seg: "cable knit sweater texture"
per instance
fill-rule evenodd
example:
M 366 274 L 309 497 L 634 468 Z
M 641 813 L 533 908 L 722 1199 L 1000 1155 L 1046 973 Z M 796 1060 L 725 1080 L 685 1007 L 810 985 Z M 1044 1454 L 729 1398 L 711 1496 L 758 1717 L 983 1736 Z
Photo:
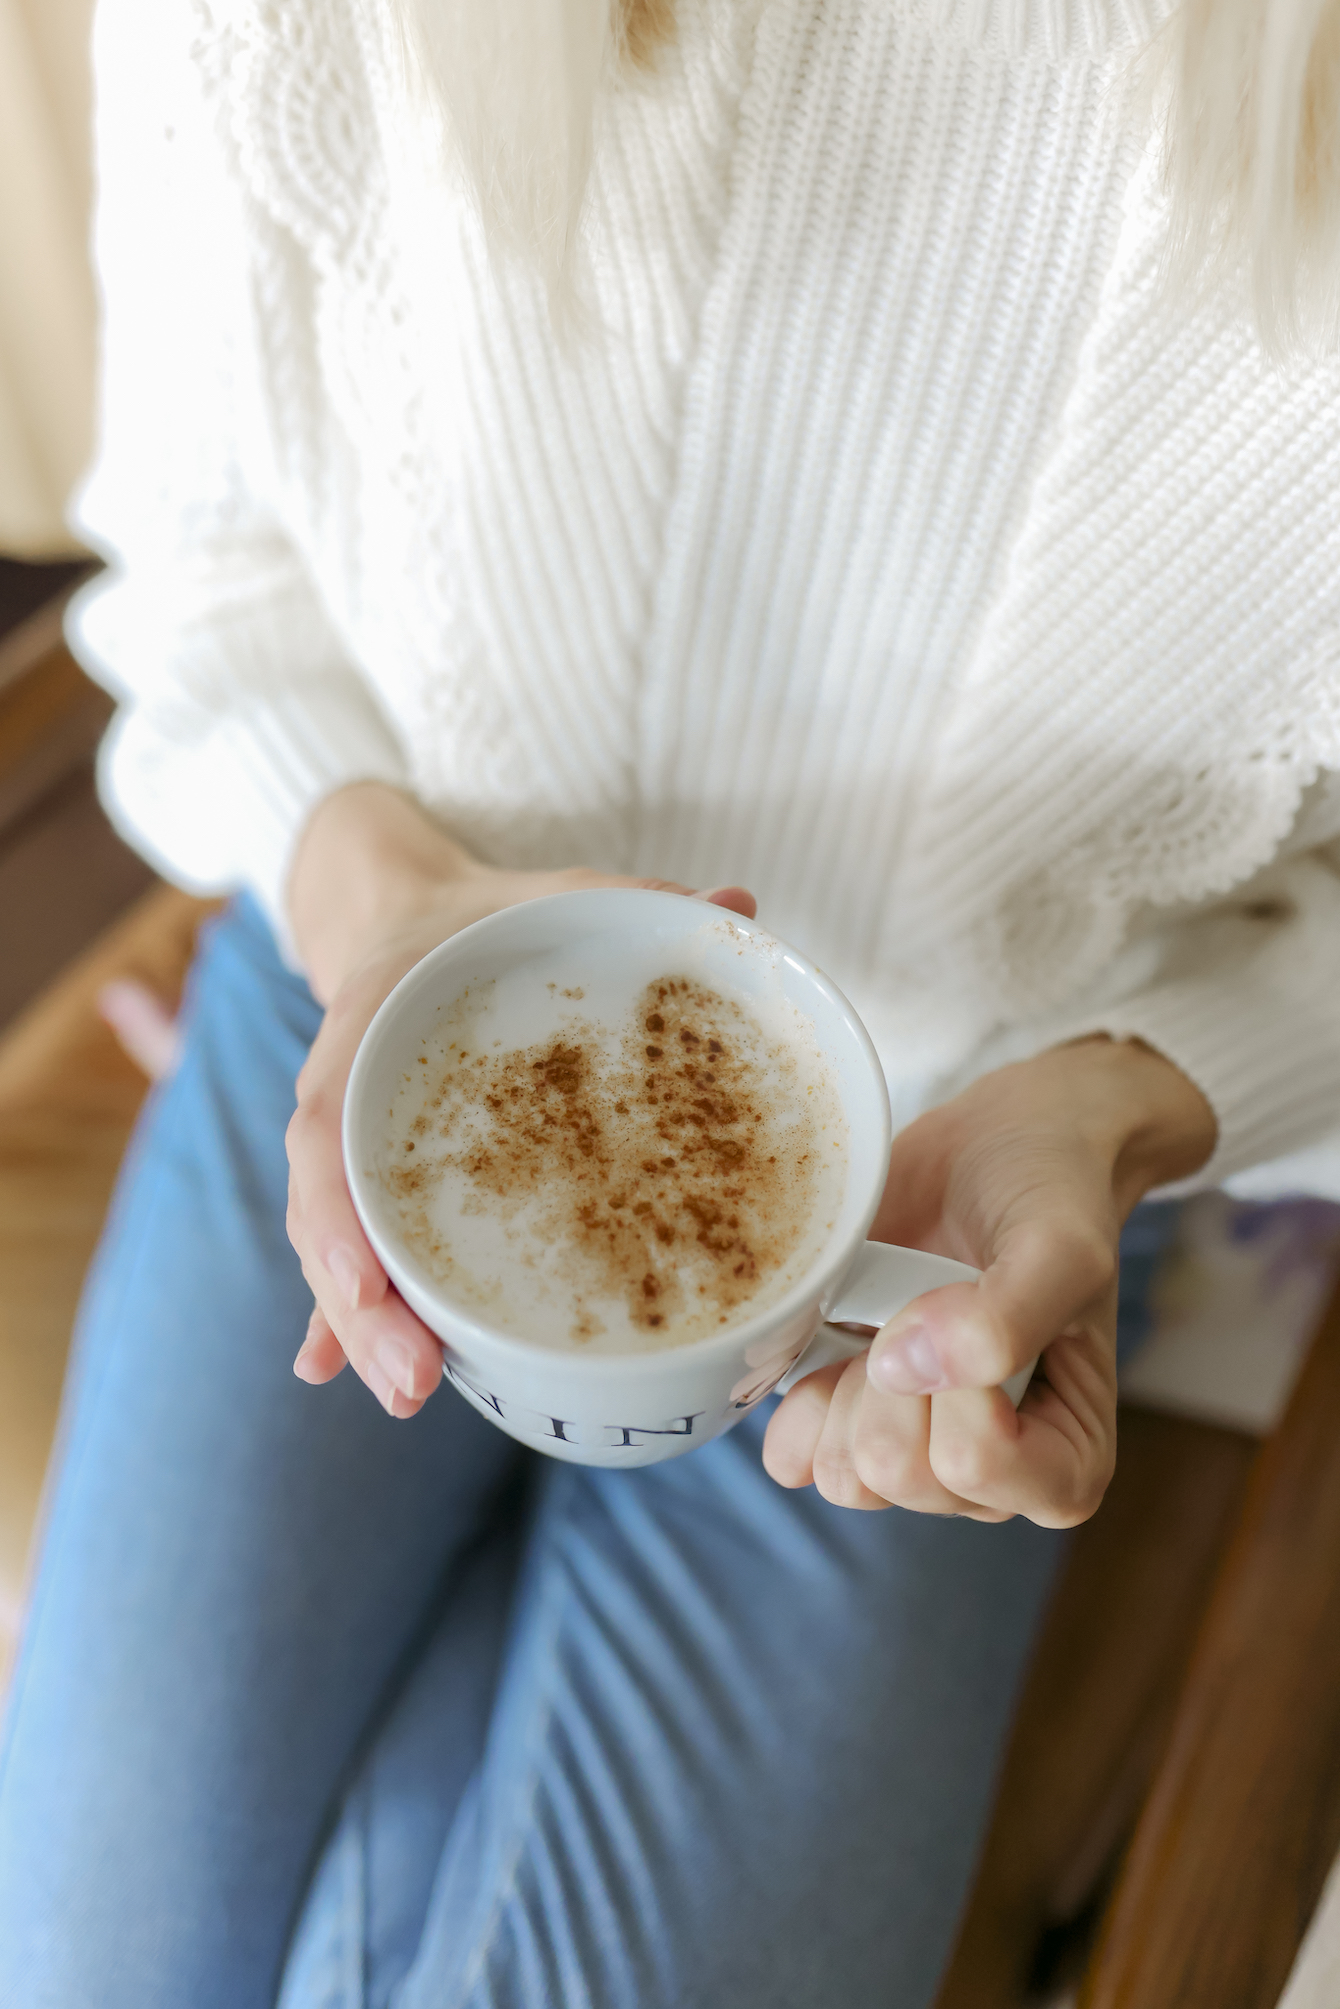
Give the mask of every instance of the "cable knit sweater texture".
M 1230 291 L 1180 305 L 1159 284 L 1160 207 L 1131 61 L 1159 24 L 1143 0 L 679 0 L 680 35 L 651 80 L 610 90 L 599 129 L 584 332 L 565 348 L 528 273 L 490 265 L 468 205 L 426 166 L 375 4 L 344 0 L 102 0 L 97 42 L 106 344 L 103 444 L 79 516 L 114 568 L 77 610 L 76 645 L 122 702 L 102 770 L 112 814 L 169 876 L 202 889 L 252 885 L 278 923 L 293 840 L 320 796 L 359 776 L 407 785 L 484 858 L 751 884 L 766 921 L 825 963 L 868 1019 L 902 1118 L 982 1067 L 1088 1029 L 1140 1035 L 1175 1058 L 1215 1103 L 1221 1142 L 1202 1184 L 1340 1128 L 1340 708 L 1340 367 L 1269 365 Z

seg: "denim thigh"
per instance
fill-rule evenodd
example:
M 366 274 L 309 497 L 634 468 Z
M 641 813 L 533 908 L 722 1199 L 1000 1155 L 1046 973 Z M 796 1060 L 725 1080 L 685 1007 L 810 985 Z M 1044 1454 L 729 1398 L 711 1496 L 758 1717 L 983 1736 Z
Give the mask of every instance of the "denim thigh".
M 351 1373 L 315 1391 L 290 1372 L 312 1303 L 284 1230 L 287 1172 L 283 1140 L 297 1072 L 321 1018 L 306 985 L 283 966 L 257 909 L 242 901 L 207 932 L 188 991 L 183 1064 L 152 1096 L 131 1148 L 82 1311 L 33 1598 L 0 1761 L 0 2000 L 11 2009 L 264 2009 L 273 2001 L 285 1944 L 342 1774 L 523 1463 L 525 1457 L 445 1388 L 413 1423 L 392 1423 Z M 477 1744 L 493 1680 L 487 1650 L 476 1683 Z M 448 1781 L 438 1777 L 443 1827 L 451 1815 Z
M 520 1546 L 479 1561 L 461 1610 L 443 1616 L 359 1773 L 310 1894 L 287 1975 L 282 2009 L 720 2009 L 918 2008 L 932 2000 L 967 1889 L 1015 1696 L 1066 1539 L 1019 1522 L 996 1529 L 905 1514 L 857 1515 L 771 1485 L 759 1464 L 762 1415 L 690 1457 L 634 1474 L 551 1467 L 537 1474 L 533 1525 Z M 447 1726 L 466 1611 L 521 1554 L 523 1575 L 489 1731 L 465 1797 L 456 1798 L 461 1746 Z M 1175 1206 L 1141 1208 L 1124 1239 L 1118 1350 L 1134 1351 L 1149 1324 L 1149 1283 L 1176 1224 Z M 422 1877 L 412 1810 L 441 1765 L 450 1773 L 457 1810 L 424 1915 L 392 1901 L 396 1887 Z

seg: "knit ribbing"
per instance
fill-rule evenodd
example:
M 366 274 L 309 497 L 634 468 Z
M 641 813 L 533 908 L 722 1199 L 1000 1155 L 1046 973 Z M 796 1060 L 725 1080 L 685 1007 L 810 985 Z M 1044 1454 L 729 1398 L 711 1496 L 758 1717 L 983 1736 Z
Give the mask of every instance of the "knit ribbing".
M 1161 1041 L 1217 1100 L 1229 1165 L 1340 1120 L 1340 1047 L 1327 1016 L 1340 959 L 1325 883 L 1293 868 L 1268 983 L 1248 935 L 1240 980 L 1151 966 L 1143 989 L 1116 975 L 1122 944 L 1162 938 L 1152 903 L 1220 896 L 1271 859 L 1317 767 L 1339 765 L 1340 371 L 1272 372 L 1231 299 L 1178 309 L 1158 288 L 1159 204 L 1133 173 L 1144 141 L 1127 87 L 1130 50 L 1155 24 L 1152 0 L 682 0 L 678 39 L 651 80 L 611 91 L 601 113 L 581 333 L 557 339 L 533 278 L 486 255 L 476 219 L 417 146 L 376 12 L 347 0 L 164 0 L 151 70 L 127 0 L 105 0 L 101 41 L 109 433 L 84 518 L 118 563 L 82 628 L 87 657 L 127 702 L 107 770 L 119 817 L 165 867 L 197 884 L 253 883 L 278 914 L 286 854 L 317 795 L 362 772 L 404 779 L 485 858 L 751 883 L 767 920 L 830 966 L 873 1028 L 903 1115 L 995 1050 L 1094 1023 Z
M 734 207 L 685 414 L 683 458 L 646 662 L 641 784 L 647 812 L 638 864 L 700 880 L 712 849 L 738 860 L 732 871 L 764 887 L 779 929 L 800 934 L 823 911 L 827 953 L 848 980 L 876 953 L 895 899 L 900 849 L 953 675 L 968 658 L 1050 429 L 1056 422 L 1120 216 L 1125 129 L 1105 73 L 1004 64 L 934 44 L 892 10 L 852 1 L 823 9 L 777 8 L 763 17 L 752 85 L 742 107 Z M 798 176 L 787 165 L 808 155 L 812 172 Z
M 1137 905 L 1220 894 L 1266 863 L 1290 831 L 1302 790 L 1320 766 L 1340 766 L 1340 369 L 1332 362 L 1294 370 L 1273 369 L 1222 298 L 1184 307 L 1162 298 L 1148 186 L 1136 181 L 1126 237 L 1086 344 L 1078 383 L 947 738 L 907 872 L 908 926 L 917 940 L 947 945 L 941 918 L 947 901 L 958 916 L 963 962 L 1013 1010 L 1033 1008 L 1090 981 L 1114 952 Z

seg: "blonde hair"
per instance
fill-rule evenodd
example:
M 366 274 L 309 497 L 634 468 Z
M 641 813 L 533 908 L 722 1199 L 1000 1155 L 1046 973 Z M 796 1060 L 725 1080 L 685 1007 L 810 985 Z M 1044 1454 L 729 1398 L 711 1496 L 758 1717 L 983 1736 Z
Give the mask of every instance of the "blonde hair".
M 650 67 L 658 47 L 674 33 L 674 0 L 391 0 L 409 60 L 410 79 L 472 190 L 494 249 L 519 253 L 539 271 L 555 309 L 571 305 L 599 91 L 618 72 Z
M 1340 0 L 1184 0 L 1168 31 L 1164 106 L 1165 170 L 1171 201 L 1170 267 L 1183 280 L 1230 271 L 1245 280 L 1259 329 L 1271 350 L 1335 346 L 1340 335 Z
M 1170 268 L 1186 283 L 1230 268 L 1246 278 L 1262 335 L 1276 349 L 1306 338 L 1336 343 L 1340 325 L 1340 0 L 1184 0 L 1158 45 L 1166 174 L 1171 201 Z M 599 91 L 612 76 L 648 66 L 674 31 L 674 0 L 392 0 L 419 79 L 475 195 L 492 244 L 519 252 L 538 268 L 555 303 L 567 298 L 577 257 Z

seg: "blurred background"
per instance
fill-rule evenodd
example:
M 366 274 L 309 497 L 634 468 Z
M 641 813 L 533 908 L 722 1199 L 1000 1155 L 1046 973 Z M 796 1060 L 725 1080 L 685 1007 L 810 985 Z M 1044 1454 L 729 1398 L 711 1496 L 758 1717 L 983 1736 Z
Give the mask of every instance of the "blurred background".
M 1157 1327 L 1125 1383 L 1119 1475 L 1101 1511 L 1081 1533 L 1022 1702 L 980 1875 L 938 2009 L 1058 2009 L 1082 1998 L 1086 2009 L 1338 2009 L 1340 1985 L 1340 1681 L 1340 1208 L 1304 1196 L 1266 1205 L 1211 1194 L 1187 1206 L 1156 1283 Z M 87 251 L 90 198 L 90 0 L 0 0 L 0 1692 L 12 1663 L 77 1296 L 129 1131 L 152 1077 L 172 1065 L 171 1019 L 205 905 L 161 884 L 112 832 L 95 800 L 94 754 L 111 702 L 81 674 L 61 640 L 64 604 L 95 567 L 70 540 L 63 513 L 93 444 L 96 304 Z
M 87 248 L 91 195 L 89 42 L 92 0 L 0 0 L 0 491 L 0 911 L 6 930 L 0 971 L 0 1024 L 6 1023 L 63 962 L 149 884 L 147 870 L 112 834 L 96 808 L 90 759 L 110 705 L 77 672 L 60 645 L 63 600 L 90 568 L 64 526 L 65 505 L 90 455 L 93 436 L 96 306 Z
M 15 558 L 41 560 L 63 557 L 70 548 L 61 517 L 67 495 L 86 461 L 92 433 L 95 306 L 86 252 L 90 183 L 88 43 L 92 0 L 2 0 L 0 7 L 0 184 L 7 196 L 0 208 L 0 548 Z
M 155 878 L 115 834 L 96 803 L 93 757 L 112 704 L 78 669 L 61 640 L 65 602 L 95 568 L 65 528 L 64 508 L 90 456 L 94 431 L 96 302 L 88 249 L 91 190 L 90 0 L 0 0 L 0 1687 L 12 1655 L 24 1575 L 77 1293 L 130 1125 L 147 1086 L 146 1070 L 122 1046 L 104 1016 L 136 985 L 172 1004 L 201 909 Z

